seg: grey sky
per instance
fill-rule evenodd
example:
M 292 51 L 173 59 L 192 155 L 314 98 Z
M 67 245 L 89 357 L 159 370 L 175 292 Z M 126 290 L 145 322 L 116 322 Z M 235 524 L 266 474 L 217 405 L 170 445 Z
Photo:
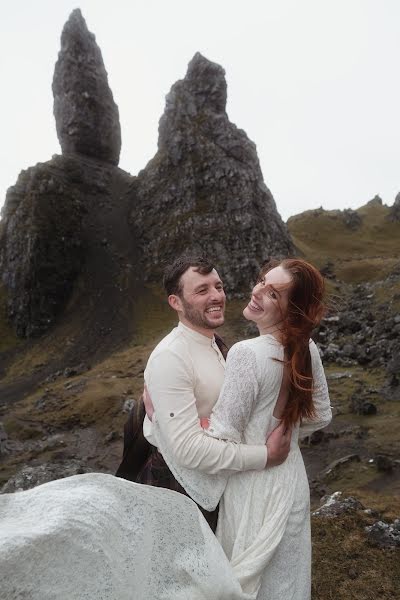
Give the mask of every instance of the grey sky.
M 361 206 L 378 193 L 389 206 L 400 189 L 400 2 L 396 0 L 250 0 L 246 3 L 241 0 L 82 0 L 0 0 L 0 68 L 1 80 L 0 207 L 4 201 L 6 189 L 15 183 L 19 172 L 60 152 L 52 111 L 51 83 L 63 25 L 74 8 L 80 8 L 102 51 L 110 85 L 119 108 L 123 139 L 120 167 L 135 175 L 156 152 L 158 121 L 164 109 L 164 98 L 173 83 L 185 75 L 187 64 L 195 52 L 199 51 L 225 68 L 228 85 L 228 115 L 256 144 L 265 182 L 272 191 L 282 218 L 322 205 L 326 209 Z

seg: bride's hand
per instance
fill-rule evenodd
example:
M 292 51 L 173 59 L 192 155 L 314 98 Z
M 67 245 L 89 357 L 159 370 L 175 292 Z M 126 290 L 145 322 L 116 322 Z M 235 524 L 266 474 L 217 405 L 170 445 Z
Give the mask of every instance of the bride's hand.
M 288 428 L 282 423 L 272 431 L 267 440 L 266 444 L 268 453 L 266 467 L 271 467 L 276 466 L 284 462 L 289 454 L 292 431 L 291 427 Z
M 144 385 L 143 396 L 143 401 L 147 416 L 151 422 L 153 417 L 154 411 L 154 409 L 150 395 L 147 388 L 146 384 Z

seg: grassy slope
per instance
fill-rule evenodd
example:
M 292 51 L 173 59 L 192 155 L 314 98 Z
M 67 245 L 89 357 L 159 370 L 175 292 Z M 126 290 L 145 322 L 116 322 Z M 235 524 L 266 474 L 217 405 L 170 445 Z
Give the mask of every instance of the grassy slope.
M 357 283 L 363 281 L 373 281 L 383 279 L 400 262 L 400 223 L 392 223 L 387 220 L 389 211 L 388 207 L 371 202 L 357 210 L 361 220 L 360 228 L 353 230 L 345 226 L 342 211 L 326 211 L 322 209 L 308 211 L 290 218 L 288 222 L 288 228 L 298 249 L 311 261 L 320 267 L 324 266 L 328 261 L 333 261 L 335 265 L 335 273 L 340 280 L 350 283 Z

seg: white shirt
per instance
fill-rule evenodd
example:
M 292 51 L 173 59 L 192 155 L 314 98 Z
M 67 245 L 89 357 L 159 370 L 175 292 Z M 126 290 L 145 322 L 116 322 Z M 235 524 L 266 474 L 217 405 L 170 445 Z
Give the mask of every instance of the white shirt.
M 267 457 L 267 449 L 265 444 L 255 445 L 247 445 L 219 440 L 205 435 L 199 423 L 199 417 L 209 416 L 218 397 L 224 378 L 225 362 L 214 339 L 203 335 L 180 323 L 177 327 L 159 343 L 149 358 L 144 376 L 154 407 L 153 424 L 145 417 L 144 434 L 149 441 L 158 446 L 174 475 L 186 489 L 181 477 L 177 477 L 175 468 L 194 469 L 210 474 L 248 470 L 260 470 L 265 468 Z M 160 432 L 166 442 L 171 454 L 167 457 L 158 437 L 155 433 L 155 429 Z

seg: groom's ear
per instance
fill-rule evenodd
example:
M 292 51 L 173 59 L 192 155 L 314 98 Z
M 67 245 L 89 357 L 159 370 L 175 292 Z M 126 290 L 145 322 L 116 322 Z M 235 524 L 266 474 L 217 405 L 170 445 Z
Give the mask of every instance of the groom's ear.
M 182 311 L 182 303 L 180 297 L 177 295 L 171 294 L 173 295 L 168 296 L 168 302 L 171 307 L 172 308 L 176 311 L 178 312 Z

